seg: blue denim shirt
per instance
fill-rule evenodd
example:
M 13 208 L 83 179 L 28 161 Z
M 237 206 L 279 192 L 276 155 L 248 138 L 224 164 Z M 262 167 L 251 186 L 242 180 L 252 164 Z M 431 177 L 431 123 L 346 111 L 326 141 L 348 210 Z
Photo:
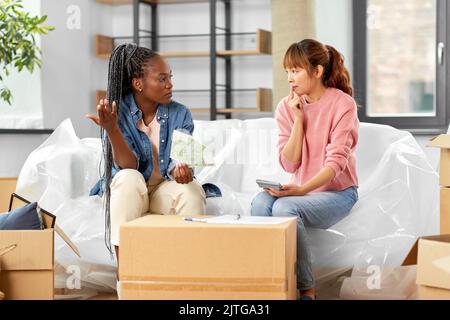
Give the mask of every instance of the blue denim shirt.
M 135 101 L 133 94 L 131 93 L 123 97 L 120 105 L 118 117 L 119 123 L 119 127 L 125 139 L 138 161 L 138 171 L 142 173 L 146 182 L 151 177 L 153 170 L 153 162 L 152 145 L 150 140 L 146 134 L 137 128 L 137 124 L 142 118 L 142 113 Z M 170 173 L 176 164 L 176 161 L 170 158 L 170 154 L 173 131 L 180 130 L 192 135 L 194 127 L 192 116 L 187 107 L 177 102 L 172 100 L 168 105 L 158 105 L 156 116 L 160 125 L 159 156 L 160 175 L 167 180 L 174 180 Z M 90 195 L 102 195 L 104 190 L 104 184 L 101 178 L 90 191 Z M 112 172 L 112 177 L 121 169 L 114 162 Z

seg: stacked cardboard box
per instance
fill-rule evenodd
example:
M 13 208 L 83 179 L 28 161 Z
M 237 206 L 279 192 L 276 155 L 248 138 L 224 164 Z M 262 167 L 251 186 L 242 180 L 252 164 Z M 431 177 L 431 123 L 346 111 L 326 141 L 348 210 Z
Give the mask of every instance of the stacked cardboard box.
M 450 135 L 442 134 L 430 140 L 427 146 L 440 148 L 439 180 L 440 188 L 440 235 L 421 237 L 414 244 L 403 264 L 408 265 L 417 264 L 416 284 L 418 285 L 418 299 L 450 299 Z
M 270 225 L 216 224 L 184 221 L 182 216 L 148 215 L 123 225 L 120 232 L 119 273 L 121 299 L 281 299 L 296 299 L 296 225 L 295 218 L 283 223 Z
M 22 230 L 0 231 L 0 248 L 6 247 L 13 244 L 17 245 L 16 248 L 1 258 L 2 270 L 0 276 L 0 289 L 5 295 L 5 299 L 15 300 L 22 299 L 35 299 L 44 300 L 53 299 L 54 276 L 53 269 L 53 229 L 48 229 L 44 230 Z
M 440 188 L 440 234 L 450 234 L 450 135 L 443 134 L 431 139 L 428 145 L 430 147 L 435 147 L 440 148 L 439 180 Z
M 11 194 L 15 191 L 16 187 L 17 179 L 15 178 L 0 178 L 0 214 L 8 211 L 9 203 Z
M 416 282 L 418 286 L 418 298 L 426 300 L 431 299 L 450 299 L 450 235 L 438 235 L 436 236 L 422 237 L 418 239 L 412 248 L 404 262 L 404 265 L 410 265 L 417 264 L 417 271 Z
M 44 219 L 46 227 L 44 230 L 4 230 L 0 231 L 0 249 L 13 246 L 15 248 L 0 258 L 0 262 L 2 270 L 0 274 L 0 291 L 4 293 L 4 298 L 11 300 L 46 300 L 53 299 L 54 295 L 54 232 L 56 231 L 74 251 L 75 253 L 79 255 L 78 249 L 55 223 L 56 218 L 50 214 L 45 214 Z M 6 187 L 2 190 L 4 198 L 7 191 L 13 191 L 11 182 L 4 180 L 2 185 Z M 14 198 L 12 205 L 12 210 L 24 205 L 27 203 Z M 8 201 L 8 207 L 11 193 L 9 193 Z

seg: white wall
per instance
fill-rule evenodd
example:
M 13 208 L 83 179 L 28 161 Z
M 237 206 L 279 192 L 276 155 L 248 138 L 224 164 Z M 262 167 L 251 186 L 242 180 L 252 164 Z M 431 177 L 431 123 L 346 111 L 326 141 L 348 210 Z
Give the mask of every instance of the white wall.
M 69 29 L 67 23 L 72 16 L 66 12 L 75 3 L 71 0 L 47 0 L 42 3 L 42 13 L 48 14 L 49 23 L 55 26 L 56 30 L 52 32 L 47 36 L 42 38 L 42 48 L 44 56 L 44 63 L 42 71 L 43 81 L 42 85 L 44 109 L 44 117 L 45 127 L 54 128 L 64 119 L 70 117 L 77 133 L 80 137 L 95 136 L 99 134 L 95 125 L 90 123 L 85 117 L 85 113 L 94 111 L 94 94 L 98 79 L 106 78 L 106 65 L 94 58 L 94 33 L 111 31 L 112 25 L 109 18 L 112 10 L 107 6 L 101 6 L 94 1 L 86 0 L 79 0 L 75 2 L 79 10 L 81 23 L 79 28 Z

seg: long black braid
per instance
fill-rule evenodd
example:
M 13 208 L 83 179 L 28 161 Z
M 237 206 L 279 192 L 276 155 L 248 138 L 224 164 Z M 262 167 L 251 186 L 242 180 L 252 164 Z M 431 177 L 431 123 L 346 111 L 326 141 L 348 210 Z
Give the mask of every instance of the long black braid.
M 132 79 L 144 77 L 146 69 L 151 59 L 159 56 L 157 53 L 147 48 L 139 47 L 135 44 L 122 44 L 114 49 L 110 58 L 109 63 L 108 78 L 107 97 L 111 107 L 114 100 L 119 111 L 121 98 L 132 91 Z M 110 204 L 111 194 L 110 184 L 112 179 L 112 172 L 113 160 L 112 147 L 109 139 L 106 139 L 106 131 L 101 127 L 101 135 L 104 163 L 104 171 L 102 177 L 105 196 L 104 201 L 105 225 L 105 243 L 111 255 L 113 254 L 111 243 Z

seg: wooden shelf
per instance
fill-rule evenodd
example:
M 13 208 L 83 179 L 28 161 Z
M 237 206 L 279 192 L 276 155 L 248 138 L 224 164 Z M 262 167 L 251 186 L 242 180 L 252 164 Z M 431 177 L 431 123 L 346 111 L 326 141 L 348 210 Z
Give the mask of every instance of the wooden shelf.
M 223 113 L 247 113 L 268 112 L 272 112 L 272 90 L 265 88 L 256 88 L 256 108 L 218 108 L 216 112 Z M 96 93 L 96 105 L 98 105 L 100 100 L 106 98 L 106 91 L 102 90 L 98 90 Z M 190 108 L 190 111 L 194 113 L 209 113 L 211 109 L 207 108 Z
M 114 45 L 112 37 L 105 36 L 101 35 L 95 35 L 94 43 L 95 53 L 96 57 L 100 59 L 109 59 L 113 50 Z
M 257 109 L 261 112 L 272 112 L 273 110 L 273 106 L 272 91 L 271 89 L 263 88 L 258 88 L 256 91 L 256 103 Z
M 140 1 L 145 3 L 152 4 L 174 4 L 193 3 L 198 3 L 209 2 L 209 0 L 142 0 Z M 104 4 L 115 5 L 131 5 L 133 2 L 133 0 L 96 0 L 96 2 Z
M 272 50 L 271 45 L 271 32 L 259 29 L 256 32 L 256 46 L 255 50 L 225 50 L 217 51 L 217 55 L 222 56 L 238 56 L 261 55 L 266 55 L 271 54 Z M 95 45 L 94 43 L 96 57 L 100 59 L 109 59 L 113 49 L 114 45 L 113 37 L 101 35 L 95 35 Z M 171 52 L 160 52 L 160 55 L 167 58 L 184 57 L 209 57 L 210 53 L 209 51 L 175 51 Z
M 106 97 L 106 91 L 102 90 L 97 90 L 96 92 L 95 101 L 95 105 L 96 107 L 99 103 L 101 99 L 105 99 Z
M 159 54 L 164 57 L 166 58 L 183 57 L 207 57 L 209 56 L 209 52 L 207 51 L 187 51 L 181 52 L 183 51 L 177 51 L 179 52 L 173 51 L 175 52 L 160 52 Z
M 262 111 L 256 108 L 218 108 L 217 111 L 219 113 L 251 113 L 270 112 L 268 111 Z M 191 113 L 209 113 L 211 109 L 205 108 L 190 108 Z

